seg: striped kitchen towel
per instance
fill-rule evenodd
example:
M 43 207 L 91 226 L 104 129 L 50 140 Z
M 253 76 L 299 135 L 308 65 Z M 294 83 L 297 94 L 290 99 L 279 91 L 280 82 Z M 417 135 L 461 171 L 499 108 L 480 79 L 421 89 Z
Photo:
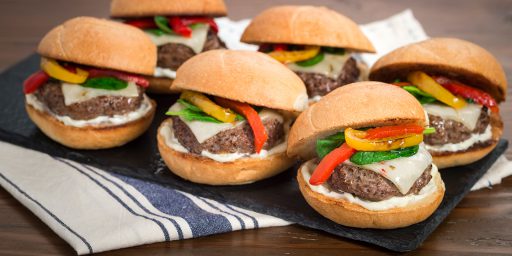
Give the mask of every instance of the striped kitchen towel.
M 0 185 L 45 223 L 57 234 L 72 246 L 79 255 L 151 243 L 191 238 L 244 229 L 289 225 L 291 223 L 281 219 L 232 206 L 165 187 L 161 185 L 132 178 L 111 174 L 96 168 L 6 143 L 0 141 Z

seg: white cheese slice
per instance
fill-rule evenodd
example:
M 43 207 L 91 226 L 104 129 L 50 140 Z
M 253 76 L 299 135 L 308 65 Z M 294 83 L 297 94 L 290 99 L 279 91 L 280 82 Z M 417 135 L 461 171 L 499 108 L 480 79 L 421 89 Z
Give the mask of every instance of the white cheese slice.
M 154 77 L 164 77 L 174 79 L 176 78 L 176 71 L 172 70 L 168 68 L 156 67 L 154 73 Z
M 287 65 L 289 69 L 300 72 L 315 73 L 322 74 L 334 79 L 336 79 L 340 74 L 343 67 L 345 63 L 351 56 L 351 54 L 347 53 L 340 55 L 324 53 L 324 59 L 320 62 L 312 66 L 306 67 L 302 67 L 294 63 L 291 63 Z
M 418 178 L 422 175 L 426 168 L 432 164 L 432 158 L 423 144 L 421 144 L 417 153 L 410 157 L 402 157 L 390 160 L 361 166 L 362 167 L 373 171 L 381 175 L 391 181 L 399 190 L 403 195 L 407 194 L 410 189 Z M 347 160 L 347 164 L 354 164 Z
M 191 37 L 182 37 L 184 36 L 166 34 L 158 36 L 150 33 L 147 33 L 155 45 L 160 46 L 165 44 L 172 43 L 182 44 L 187 46 L 191 48 L 196 54 L 202 52 L 206 41 L 208 32 L 209 26 L 204 24 L 198 24 L 192 31 Z
M 113 96 L 136 97 L 140 94 L 138 92 L 137 85 L 133 82 L 129 82 L 127 87 L 121 90 L 109 90 L 90 88 L 82 86 L 75 84 L 62 83 L 62 92 L 64 97 L 65 105 L 69 105 L 85 101 L 101 96 Z
M 200 144 L 221 132 L 235 127 L 244 123 L 246 121 L 241 121 L 233 123 L 216 123 L 197 121 L 187 121 L 182 118 L 181 119 L 190 129 Z M 272 117 L 277 119 L 281 122 L 283 122 L 283 117 L 273 111 L 267 109 L 263 109 L 259 114 L 262 120 L 268 118 Z M 177 112 L 185 108 L 178 102 L 171 106 L 170 110 L 168 111 Z
M 443 119 L 447 119 L 455 121 L 460 122 L 465 125 L 468 129 L 472 130 L 475 128 L 480 115 L 482 106 L 477 104 L 468 104 L 463 108 L 459 109 L 455 109 L 451 107 L 445 105 L 437 104 L 424 104 L 423 107 L 429 114 L 442 117 Z

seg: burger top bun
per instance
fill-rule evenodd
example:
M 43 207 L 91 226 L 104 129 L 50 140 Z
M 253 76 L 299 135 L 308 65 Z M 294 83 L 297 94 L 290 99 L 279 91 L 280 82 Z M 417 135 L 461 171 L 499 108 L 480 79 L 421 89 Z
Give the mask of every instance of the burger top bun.
M 304 159 L 312 159 L 315 155 L 315 144 L 317 139 L 325 137 L 348 128 L 357 128 L 375 126 L 398 125 L 408 123 L 415 123 L 424 126 L 426 125 L 425 113 L 421 105 L 415 98 L 406 91 L 396 86 L 378 82 L 359 82 L 343 86 L 331 92 L 325 96 L 319 101 L 300 114 L 291 129 L 289 135 L 287 152 L 290 157 L 299 156 Z
M 153 16 L 159 15 L 168 16 L 174 15 L 197 16 L 227 16 L 227 10 L 223 0 L 163 0 L 112 0 L 111 5 L 111 17 L 119 18 Z
M 244 32 L 241 39 L 242 42 L 258 44 L 265 43 L 282 43 L 293 44 L 325 46 L 346 48 L 364 52 L 375 52 L 374 47 L 355 22 L 348 18 L 336 12 L 325 7 L 307 6 L 278 6 L 266 10 L 254 18 Z
M 54 28 L 46 34 L 39 44 L 37 51 L 42 56 L 64 61 L 103 68 L 148 75 L 153 75 L 157 60 L 157 49 L 148 36 L 141 30 L 131 26 L 108 20 L 89 17 L 78 17 L 69 20 Z
M 190 90 L 260 106 L 289 111 L 303 111 L 308 105 L 308 97 L 304 83 L 295 73 L 279 62 L 263 53 L 251 51 L 227 50 L 212 50 L 197 55 L 185 62 L 177 71 L 176 78 L 173 83 L 173 88 L 179 90 Z
M 477 87 L 491 94 L 497 101 L 501 101 L 505 100 L 507 86 L 507 82 L 504 70 L 493 55 L 486 50 L 479 46 L 470 42 L 453 38 L 435 38 L 412 44 L 397 49 L 379 59 L 372 68 L 370 74 L 370 79 L 385 82 L 391 82 L 395 79 L 399 78 L 404 79 L 410 71 L 423 71 L 434 74 L 446 76 L 467 84 L 471 86 Z

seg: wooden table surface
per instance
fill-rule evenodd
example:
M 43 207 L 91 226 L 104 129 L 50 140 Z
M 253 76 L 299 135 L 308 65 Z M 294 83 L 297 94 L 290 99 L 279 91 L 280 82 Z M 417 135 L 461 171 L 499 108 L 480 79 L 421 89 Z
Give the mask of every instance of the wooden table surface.
M 385 18 L 409 7 L 430 36 L 444 36 L 457 37 L 477 43 L 492 52 L 504 66 L 510 84 L 512 72 L 512 0 L 475 1 L 457 0 L 414 1 L 398 0 L 381 1 L 373 0 L 359 1 L 355 0 L 337 1 L 332 0 L 286 1 L 279 0 L 261 1 L 227 0 L 231 19 L 239 19 L 251 17 L 268 7 L 285 3 L 325 5 L 349 16 L 359 23 L 365 23 Z M 214 254 L 219 255 L 315 255 L 344 254 L 359 255 L 390 254 L 390 252 L 368 245 L 340 238 L 314 230 L 292 225 L 292 226 L 241 231 L 188 240 L 154 244 L 108 252 L 103 255 L 168 255 Z M 465 254 L 512 254 L 512 176 L 500 185 L 470 193 L 419 249 L 407 254 Z M 37 43 L 48 30 L 69 18 L 81 15 L 108 17 L 109 0 L 88 0 L 0 0 L 0 71 L 34 52 Z M 5 191 L 0 188 L 0 255 L 39 255 L 74 254 L 74 250 Z M 505 127 L 504 137 L 512 142 L 512 105 L 511 100 L 501 106 Z M 512 148 L 505 153 L 512 159 Z M 512 95 L 509 88 L 507 96 L 510 100 Z

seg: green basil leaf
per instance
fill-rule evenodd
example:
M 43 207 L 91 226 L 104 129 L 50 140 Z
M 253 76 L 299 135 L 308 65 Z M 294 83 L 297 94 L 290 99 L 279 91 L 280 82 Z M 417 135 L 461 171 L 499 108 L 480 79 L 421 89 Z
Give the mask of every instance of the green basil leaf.
M 424 135 L 431 134 L 435 133 L 436 131 L 434 127 L 428 127 L 424 129 L 423 133 Z
M 322 47 L 322 50 L 327 53 L 339 55 L 343 55 L 345 54 L 345 50 L 344 48 L 328 47 Z
M 186 100 L 180 98 L 180 99 L 177 100 L 177 102 L 184 106 L 187 109 L 189 109 L 196 112 L 203 112 L 200 108 L 194 105 Z
M 145 32 L 149 33 L 156 36 L 161 36 L 165 34 L 166 34 L 163 30 L 156 28 L 154 29 L 146 29 Z
M 323 52 L 319 52 L 317 55 L 309 59 L 302 61 L 296 62 L 295 64 L 302 67 L 308 67 L 313 66 L 321 62 L 324 58 L 324 54 Z
M 341 146 L 345 141 L 345 139 L 344 132 L 340 132 L 335 134 L 334 134 L 323 139 L 318 139 L 316 143 L 316 151 L 319 158 L 323 158 L 324 157 L 329 153 L 336 148 Z
M 170 111 L 166 112 L 166 115 L 171 116 L 177 116 L 181 117 L 187 121 L 199 121 L 217 123 L 222 123 L 222 122 L 210 116 L 203 112 L 198 112 L 188 109 L 183 109 L 183 110 L 176 112 Z
M 109 90 L 120 90 L 124 89 L 128 86 L 127 82 L 116 78 L 110 77 L 98 77 L 94 78 L 91 78 L 86 80 L 81 86 L 91 88 Z
M 418 145 L 406 148 L 387 151 L 376 151 L 368 152 L 360 151 L 355 153 L 350 159 L 351 162 L 358 165 L 365 165 L 377 162 L 385 161 L 395 159 L 401 157 L 409 157 L 414 155 L 419 151 L 419 146 Z
M 159 29 L 160 29 L 164 32 L 171 34 L 175 33 L 174 32 L 169 26 L 168 20 L 166 17 L 162 16 L 155 16 L 154 19 L 155 23 Z
M 403 86 L 400 88 L 402 88 L 407 91 L 415 97 L 416 97 L 421 104 L 432 103 L 438 100 L 431 95 L 419 89 L 418 87 L 414 86 Z

